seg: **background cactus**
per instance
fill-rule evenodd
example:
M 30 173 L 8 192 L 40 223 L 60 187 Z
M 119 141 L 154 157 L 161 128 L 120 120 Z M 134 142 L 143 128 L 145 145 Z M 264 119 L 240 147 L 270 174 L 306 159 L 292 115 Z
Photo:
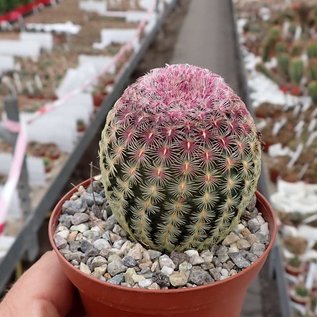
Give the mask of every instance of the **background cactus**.
M 309 83 L 308 88 L 308 93 L 309 95 L 312 99 L 315 104 L 317 104 L 317 81 L 313 81 Z
M 277 56 L 277 58 L 278 68 L 283 78 L 286 79 L 289 77 L 289 63 L 290 59 L 288 54 L 286 53 L 282 53 Z
M 253 120 L 242 101 L 224 82 L 222 78 L 205 69 L 188 65 L 173 65 L 159 69 L 155 69 L 127 88 L 108 115 L 100 143 L 100 166 L 107 199 L 111 209 L 120 224 L 132 238 L 150 248 L 167 251 L 195 248 L 201 250 L 219 242 L 237 225 L 240 217 L 253 196 L 260 173 L 261 146 Z
M 309 80 L 317 80 L 317 59 L 310 59 L 308 63 L 307 71 L 307 75 Z
M 307 56 L 310 58 L 316 58 L 317 56 L 317 43 L 313 42 L 310 42 L 307 46 Z
M 299 85 L 303 76 L 304 69 L 304 65 L 302 60 L 299 58 L 293 58 L 290 63 L 290 65 L 289 74 L 291 79 L 294 84 Z

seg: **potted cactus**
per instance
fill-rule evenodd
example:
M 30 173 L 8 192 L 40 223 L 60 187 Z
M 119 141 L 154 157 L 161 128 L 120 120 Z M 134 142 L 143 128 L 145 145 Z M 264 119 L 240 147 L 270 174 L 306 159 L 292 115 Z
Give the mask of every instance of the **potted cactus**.
M 79 290 L 87 315 L 91 317 L 101 316 L 207 316 L 239 317 L 247 288 L 262 266 L 274 241 L 276 233 L 276 222 L 271 208 L 261 194 L 255 192 L 261 164 L 261 143 L 254 123 L 243 102 L 224 82 L 222 78 L 205 69 L 188 65 L 173 65 L 154 70 L 127 88 L 108 115 L 101 138 L 99 151 L 101 174 L 100 179 L 88 180 L 65 195 L 55 208 L 50 221 L 49 230 L 50 240 L 67 275 Z M 66 227 L 70 229 L 69 239 L 58 233 Z M 263 243 L 257 242 L 256 232 Z M 85 231 L 91 225 L 91 231 Z

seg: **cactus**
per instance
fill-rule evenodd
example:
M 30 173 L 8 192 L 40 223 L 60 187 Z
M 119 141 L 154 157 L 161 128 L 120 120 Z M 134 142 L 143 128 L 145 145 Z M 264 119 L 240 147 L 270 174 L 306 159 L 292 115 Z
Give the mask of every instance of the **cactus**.
M 312 99 L 314 104 L 317 104 L 317 81 L 313 81 L 309 83 L 308 88 L 308 93 L 309 95 Z
M 303 62 L 300 58 L 293 58 L 290 63 L 289 72 L 290 77 L 293 83 L 297 85 L 299 85 L 303 76 L 304 67 Z
M 309 60 L 309 61 L 307 69 L 307 73 L 308 79 L 312 81 L 313 80 L 317 80 L 317 59 L 313 59 Z
M 317 43 L 315 42 L 310 42 L 307 46 L 307 55 L 310 59 L 312 58 L 316 58 L 317 56 Z
M 282 53 L 277 56 L 278 68 L 281 73 L 283 77 L 283 78 L 287 79 L 289 75 L 289 63 L 290 59 L 288 54 L 286 53 Z
M 165 251 L 177 250 L 181 251 L 192 248 L 199 250 L 205 249 L 219 242 L 237 225 L 241 215 L 253 196 L 260 172 L 261 146 L 254 122 L 240 98 L 225 84 L 222 78 L 206 69 L 188 65 L 173 65 L 163 68 L 155 69 L 127 88 L 108 115 L 101 138 L 99 151 L 101 172 L 106 195 L 111 209 L 120 224 L 131 238 L 150 248 Z
M 269 31 L 267 35 L 264 39 L 262 46 L 262 59 L 264 62 L 268 61 L 270 57 L 270 53 L 273 51 L 278 40 L 280 39 L 281 35 L 281 31 L 279 27 L 275 26 L 269 30 Z
M 303 51 L 303 47 L 302 44 L 298 43 L 296 43 L 296 45 L 295 43 L 291 49 L 291 55 L 295 57 L 297 57 L 301 55 Z
M 276 43 L 275 47 L 275 51 L 277 54 L 282 53 L 286 53 L 288 49 L 286 43 L 284 42 L 280 42 Z

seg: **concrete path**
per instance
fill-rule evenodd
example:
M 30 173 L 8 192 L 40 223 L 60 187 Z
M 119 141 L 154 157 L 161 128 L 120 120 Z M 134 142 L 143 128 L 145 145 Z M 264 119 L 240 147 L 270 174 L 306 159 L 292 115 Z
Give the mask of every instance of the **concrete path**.
M 205 67 L 221 75 L 232 88 L 239 94 L 238 86 L 237 64 L 233 36 L 234 32 L 231 20 L 229 0 L 192 0 L 187 15 L 184 20 L 178 39 L 176 43 L 171 63 L 187 63 Z M 242 312 L 241 317 L 263 317 L 262 313 L 261 292 L 259 280 L 256 280 L 249 289 Z
M 171 63 L 187 63 L 205 67 L 223 76 L 226 81 L 233 89 L 238 90 L 238 81 L 236 72 L 235 55 L 235 51 L 233 39 L 233 27 L 231 20 L 229 0 L 192 0 L 187 15 L 184 20 L 183 25 L 178 40 L 175 45 L 174 54 Z

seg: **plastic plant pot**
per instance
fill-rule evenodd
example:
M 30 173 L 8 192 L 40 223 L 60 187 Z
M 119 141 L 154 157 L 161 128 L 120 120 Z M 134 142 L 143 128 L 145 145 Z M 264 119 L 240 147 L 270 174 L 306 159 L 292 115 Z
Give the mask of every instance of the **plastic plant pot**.
M 55 245 L 54 240 L 54 233 L 58 224 L 58 220 L 62 210 L 63 203 L 71 197 L 78 190 L 75 188 L 70 191 L 59 201 L 54 210 L 49 223 L 49 237 L 53 248 L 66 275 L 78 290 L 85 310 L 88 317 L 140 317 L 144 316 L 177 317 L 239 317 L 248 287 L 255 278 L 263 266 L 274 243 L 277 231 L 277 223 L 273 210 L 265 198 L 258 192 L 256 192 L 257 200 L 257 207 L 259 211 L 268 223 L 270 232 L 270 242 L 267 248 L 260 258 L 250 266 L 239 273 L 224 280 L 193 288 L 189 288 L 162 290 L 135 289 L 111 284 L 106 282 L 102 282 L 95 278 L 83 273 L 72 265 L 64 258 Z M 86 187 L 90 184 L 90 179 L 80 184 Z

